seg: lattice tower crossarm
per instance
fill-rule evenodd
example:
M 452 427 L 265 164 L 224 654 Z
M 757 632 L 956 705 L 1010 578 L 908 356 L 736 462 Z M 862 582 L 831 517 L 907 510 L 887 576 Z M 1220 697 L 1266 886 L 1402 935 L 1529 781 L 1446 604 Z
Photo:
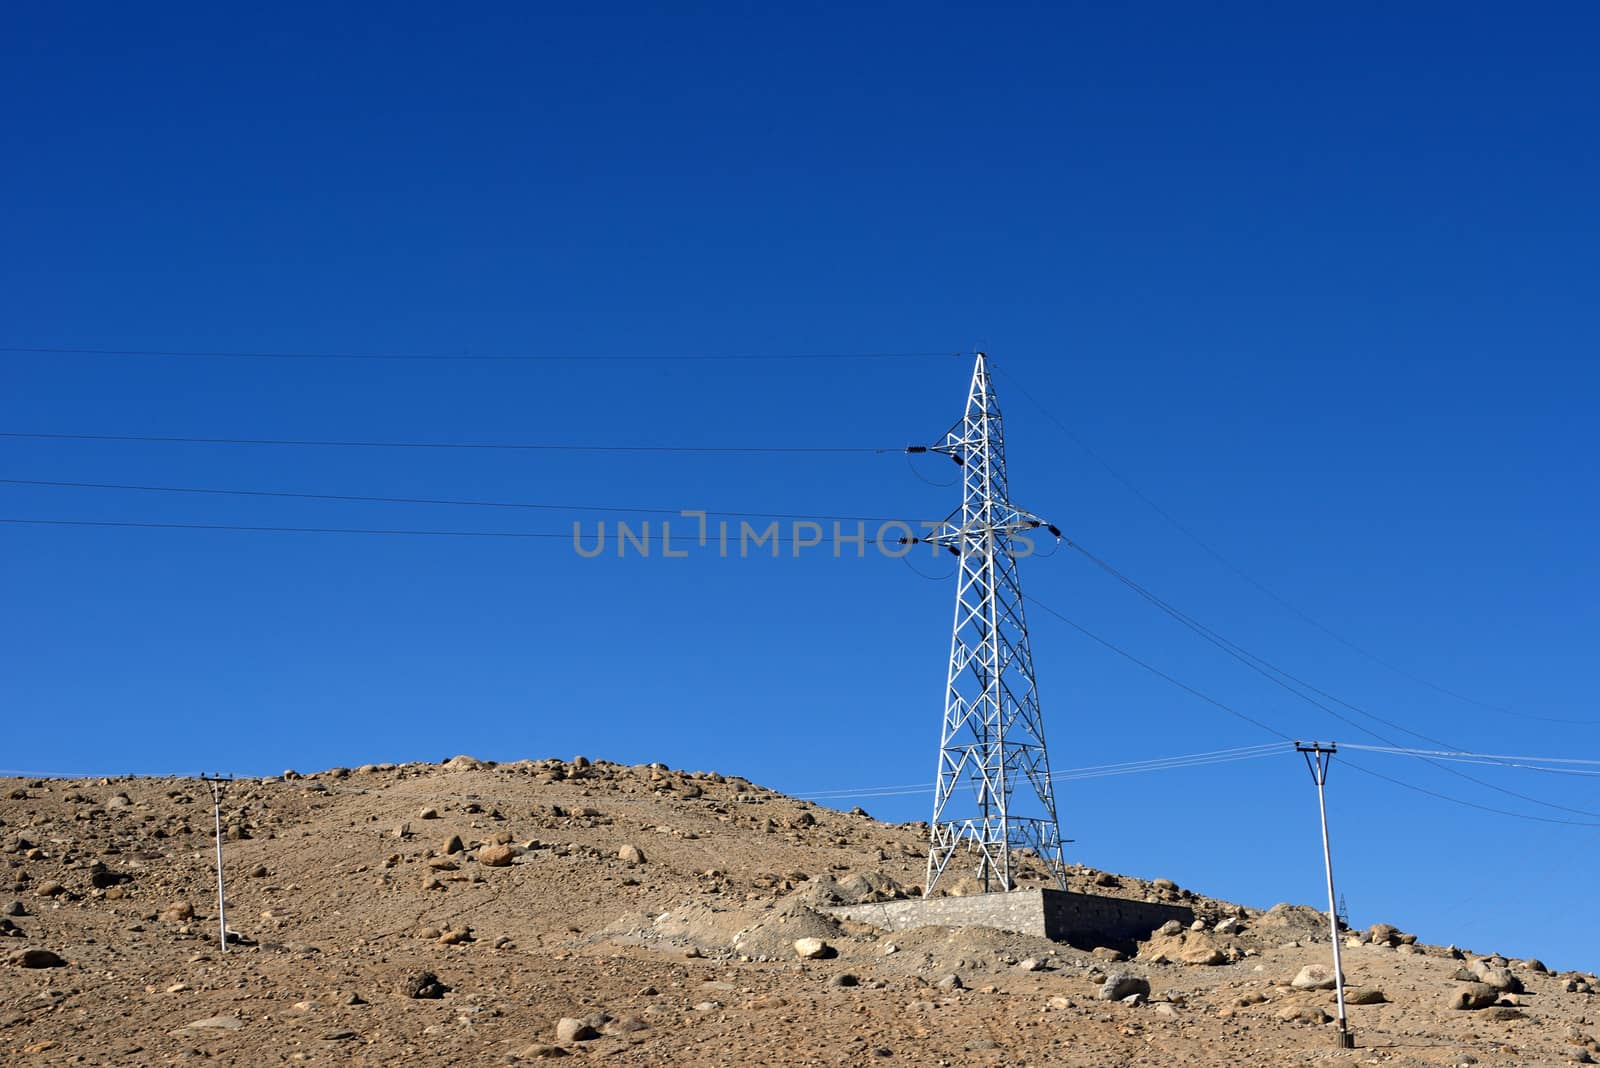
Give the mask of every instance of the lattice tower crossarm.
M 1033 530 L 1055 527 L 1010 503 L 1001 416 L 985 354 L 977 355 L 965 415 L 932 450 L 953 457 L 963 469 L 963 503 L 928 539 L 958 555 L 957 588 L 925 890 L 928 895 L 964 854 L 984 893 L 1014 888 L 1018 848 L 1035 851 L 1060 887 L 1066 889 L 1062 849 L 1018 568 L 1017 543 Z

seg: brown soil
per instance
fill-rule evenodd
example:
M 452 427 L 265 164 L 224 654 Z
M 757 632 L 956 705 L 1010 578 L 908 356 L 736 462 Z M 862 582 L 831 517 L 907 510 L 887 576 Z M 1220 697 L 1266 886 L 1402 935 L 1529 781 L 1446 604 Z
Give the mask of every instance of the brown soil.
M 1301 908 L 1249 910 L 1171 887 L 1074 868 L 1075 890 L 1188 904 L 1209 929 L 1156 935 L 1126 964 L 1113 952 L 984 929 L 929 928 L 892 934 L 833 920 L 817 907 L 914 891 L 922 876 L 923 829 L 817 808 L 730 777 L 644 767 L 546 761 L 488 765 L 460 757 L 444 765 L 383 766 L 232 783 L 224 803 L 229 926 L 243 941 L 218 952 L 211 798 L 202 782 L 173 779 L 0 781 L 1 906 L 23 906 L 0 931 L 0 1063 L 52 1064 L 507 1063 L 570 1055 L 638 1065 L 1032 1065 L 1565 1064 L 1599 1051 L 1591 979 L 1508 962 L 1526 990 L 1479 1012 L 1447 1009 L 1465 961 L 1436 946 L 1348 945 L 1343 959 L 1351 987 L 1381 989 L 1385 1002 L 1350 1007 L 1358 1049 L 1336 1050 L 1330 992 L 1299 992 L 1287 984 L 1303 966 L 1330 958 L 1320 914 Z M 1148 978 L 1152 995 L 1144 1005 L 1097 1000 L 1107 973 L 1122 970 Z M 561 1018 L 583 1019 L 598 1037 L 557 1041 Z M 799 960 L 795 939 L 825 939 L 828 956 Z M 59 967 L 23 967 L 26 948 L 59 954 Z M 418 998 L 430 972 L 448 992 Z

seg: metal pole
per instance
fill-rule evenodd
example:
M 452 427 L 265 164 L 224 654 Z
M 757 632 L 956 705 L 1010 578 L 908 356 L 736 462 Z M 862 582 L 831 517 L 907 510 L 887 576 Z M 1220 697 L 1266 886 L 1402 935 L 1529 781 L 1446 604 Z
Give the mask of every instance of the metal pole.
M 1317 787 L 1328 894 L 1330 929 L 1337 1005 L 1340 1048 L 1354 1048 L 1354 1040 L 1349 1030 L 1345 997 L 1339 925 L 1333 876 L 1325 797 L 1325 783 L 1332 756 L 1336 751 L 1336 744 L 1331 743 L 1326 747 L 1314 742 L 1309 748 L 1296 742 L 1296 749 L 1304 755 Z
M 225 899 L 223 857 L 223 832 L 220 820 L 220 804 L 226 780 L 222 776 L 212 777 L 201 775 L 202 780 L 208 782 L 213 796 L 214 809 L 218 898 L 219 924 L 219 944 L 221 952 L 227 953 L 227 928 L 225 914 Z

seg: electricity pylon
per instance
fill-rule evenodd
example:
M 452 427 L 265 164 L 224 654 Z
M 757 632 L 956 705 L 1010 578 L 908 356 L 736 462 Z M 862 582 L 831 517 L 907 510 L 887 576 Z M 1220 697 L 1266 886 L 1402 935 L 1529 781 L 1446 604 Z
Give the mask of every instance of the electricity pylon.
M 963 469 L 963 503 L 926 540 L 946 547 L 959 558 L 957 591 L 925 891 L 928 895 L 959 856 L 965 853 L 984 892 L 1014 889 L 1014 849 L 1031 848 L 1065 890 L 1060 836 L 1017 564 L 1017 543 L 1025 541 L 1027 532 L 1043 527 L 1059 537 L 1056 527 L 1009 502 L 1001 416 L 985 354 L 978 352 L 965 413 L 941 442 L 927 449 L 951 456 Z

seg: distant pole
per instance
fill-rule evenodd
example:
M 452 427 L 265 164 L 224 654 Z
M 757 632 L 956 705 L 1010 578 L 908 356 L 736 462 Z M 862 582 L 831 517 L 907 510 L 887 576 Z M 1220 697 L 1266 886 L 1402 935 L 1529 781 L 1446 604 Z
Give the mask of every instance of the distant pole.
M 1321 828 L 1327 883 L 1332 951 L 1338 1013 L 1339 1048 L 1354 1048 L 1354 1040 L 1349 1030 L 1344 989 L 1339 925 L 1332 869 L 1325 797 L 1325 786 L 1332 757 L 1337 750 L 1335 742 L 1325 746 L 1315 741 L 1309 746 L 1296 742 L 1296 750 L 1303 754 L 1317 787 L 1321 820 Z
M 219 925 L 219 942 L 221 952 L 227 953 L 227 929 L 225 915 L 225 899 L 223 857 L 223 832 L 220 817 L 220 805 L 227 783 L 232 781 L 232 776 L 210 775 L 203 774 L 199 777 L 209 785 L 213 798 L 214 809 Z

